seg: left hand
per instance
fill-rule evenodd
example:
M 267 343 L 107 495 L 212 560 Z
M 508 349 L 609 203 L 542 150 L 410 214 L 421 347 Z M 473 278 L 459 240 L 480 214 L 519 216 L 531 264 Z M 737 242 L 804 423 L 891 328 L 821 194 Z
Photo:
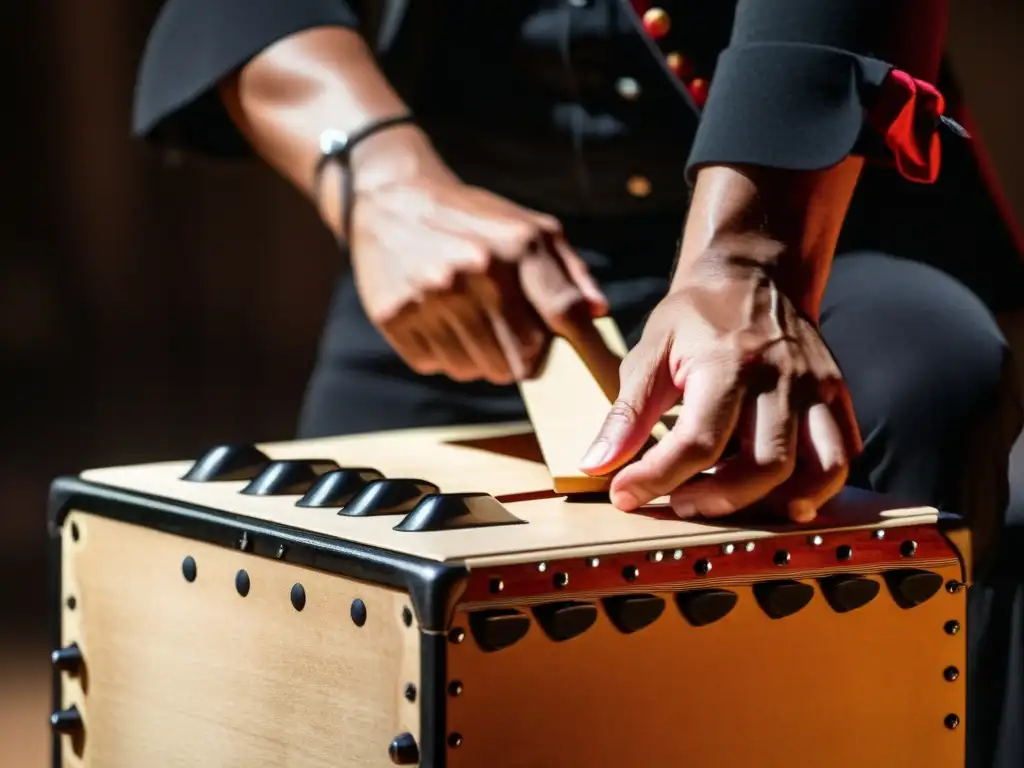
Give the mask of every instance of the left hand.
M 677 283 L 651 314 L 641 339 L 622 362 L 620 394 L 581 466 L 590 475 L 604 475 L 619 469 L 611 484 L 611 500 L 619 509 L 631 511 L 667 494 L 679 517 L 721 517 L 763 501 L 797 522 L 811 521 L 819 507 L 845 485 L 850 460 L 861 450 L 860 437 L 840 371 L 813 322 L 801 314 L 763 269 L 738 264 L 719 265 Z M 677 421 L 667 436 L 633 463 L 627 465 L 646 443 L 654 424 L 683 397 L 684 401 Z M 722 459 L 726 446 L 735 434 L 740 452 Z M 686 484 L 713 466 L 716 472 Z

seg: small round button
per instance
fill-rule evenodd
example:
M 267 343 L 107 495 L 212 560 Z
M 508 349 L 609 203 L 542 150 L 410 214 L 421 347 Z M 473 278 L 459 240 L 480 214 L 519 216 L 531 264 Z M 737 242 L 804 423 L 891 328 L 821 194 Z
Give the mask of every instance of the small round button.
M 703 107 L 707 101 L 709 90 L 709 85 L 708 81 L 702 78 L 695 78 L 688 83 L 687 87 L 691 95 L 698 107 Z
M 691 61 L 681 53 L 677 52 L 671 52 L 666 57 L 666 64 L 672 73 L 681 79 L 689 79 L 693 74 L 693 66 Z
M 637 198 L 645 198 L 649 196 L 652 190 L 651 182 L 646 177 L 639 175 L 633 175 L 627 181 L 627 189 L 630 195 Z
M 635 101 L 640 95 L 641 91 L 639 83 L 633 77 L 622 77 L 617 80 L 615 85 L 617 93 L 623 98 L 629 101 Z
M 663 9 L 658 7 L 654 7 L 647 10 L 642 17 L 642 23 L 644 28 L 648 35 L 655 39 L 659 39 L 667 35 L 671 28 L 671 19 L 668 13 Z

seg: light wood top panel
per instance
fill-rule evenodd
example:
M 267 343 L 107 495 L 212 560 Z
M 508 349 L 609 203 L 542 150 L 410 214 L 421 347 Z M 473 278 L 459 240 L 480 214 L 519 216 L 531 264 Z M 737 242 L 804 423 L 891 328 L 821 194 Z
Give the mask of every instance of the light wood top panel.
M 311 509 L 295 507 L 298 496 L 255 497 L 239 494 L 246 482 L 190 483 L 179 479 L 192 463 L 188 461 L 92 470 L 82 474 L 85 480 L 223 511 L 436 561 L 520 562 L 572 553 L 599 554 L 653 546 L 685 546 L 770 537 L 779 532 L 768 528 L 686 521 L 664 515 L 622 513 L 607 503 L 573 503 L 560 497 L 515 501 L 507 497 L 549 489 L 547 471 L 539 457 L 528 458 L 537 448 L 522 424 L 464 428 L 420 430 L 260 445 L 272 459 L 291 458 L 332 459 L 343 466 L 373 466 L 391 477 L 416 477 L 438 484 L 443 492 L 477 491 L 506 497 L 505 507 L 528 524 L 436 532 L 401 532 L 392 530 L 402 516 L 351 518 L 337 515 L 338 508 Z M 837 498 L 810 530 L 933 523 L 938 517 L 935 509 L 898 504 L 882 497 L 850 489 Z M 655 514 L 657 504 L 644 508 Z

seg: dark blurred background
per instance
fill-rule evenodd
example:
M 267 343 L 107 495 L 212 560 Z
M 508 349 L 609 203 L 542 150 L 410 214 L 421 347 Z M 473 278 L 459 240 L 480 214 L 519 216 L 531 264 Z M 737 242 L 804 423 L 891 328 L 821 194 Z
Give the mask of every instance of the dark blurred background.
M 0 519 L 0 768 L 33 768 L 44 765 L 48 741 L 49 687 L 44 514 L 48 483 L 54 476 L 95 466 L 189 457 L 211 442 L 290 438 L 334 273 L 332 242 L 297 194 L 261 167 L 223 167 L 150 150 L 129 138 L 129 121 L 135 69 L 149 28 L 162 0 L 36 0 L 1 4 L 5 116 L 0 124 L 7 191 L 0 213 Z M 1024 221 L 1024 150 L 1020 146 L 1024 68 L 1015 48 L 1024 26 L 1024 6 L 1017 0 L 958 0 L 950 33 L 951 57 L 1006 198 Z

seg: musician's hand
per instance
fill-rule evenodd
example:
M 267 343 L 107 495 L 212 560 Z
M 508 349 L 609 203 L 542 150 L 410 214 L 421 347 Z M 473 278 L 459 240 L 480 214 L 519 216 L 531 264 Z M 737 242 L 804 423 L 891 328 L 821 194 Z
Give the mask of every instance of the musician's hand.
M 757 267 L 711 264 L 682 280 L 652 313 L 639 344 L 623 360 L 619 397 L 583 463 L 584 470 L 597 476 L 621 468 L 613 480 L 610 498 L 619 509 L 632 510 L 668 493 L 678 516 L 721 517 L 763 500 L 798 522 L 810 521 L 824 502 L 844 486 L 850 459 L 860 450 L 860 438 L 840 372 L 813 323 L 801 316 L 772 280 Z M 669 434 L 632 464 L 623 466 L 640 451 L 657 419 L 682 398 L 681 414 Z M 723 451 L 735 432 L 740 452 L 723 458 Z M 704 470 L 714 467 L 716 473 L 695 478 Z
M 563 334 L 581 311 L 589 318 L 608 311 L 605 298 L 580 257 L 569 246 L 557 219 L 522 207 L 481 189 L 468 186 L 441 169 L 360 191 L 356 198 L 350 242 L 356 283 L 368 317 L 410 367 L 423 374 L 441 373 L 459 381 L 481 379 L 505 385 L 532 372 L 552 333 Z

